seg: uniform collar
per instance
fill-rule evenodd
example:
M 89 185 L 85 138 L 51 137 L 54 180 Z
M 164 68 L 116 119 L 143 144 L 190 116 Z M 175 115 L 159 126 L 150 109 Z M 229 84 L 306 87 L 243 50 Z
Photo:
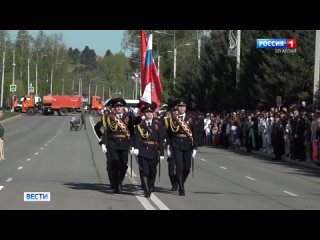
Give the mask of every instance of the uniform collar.
M 181 118 L 182 115 L 183 119 L 185 119 L 186 113 L 180 115 L 179 113 L 178 117 Z
M 149 124 L 149 121 L 152 126 L 152 120 L 154 119 L 149 119 L 151 120 L 145 120 L 147 126 L 148 126 L 148 122 Z

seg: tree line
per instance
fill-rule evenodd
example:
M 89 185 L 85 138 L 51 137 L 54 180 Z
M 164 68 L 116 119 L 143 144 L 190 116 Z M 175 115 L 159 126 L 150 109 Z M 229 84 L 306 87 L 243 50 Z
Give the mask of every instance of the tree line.
M 1 60 L 3 60 L 3 54 L 5 51 L 4 90 L 4 105 L 8 104 L 8 100 L 12 97 L 9 87 L 13 80 L 13 71 L 14 73 L 14 80 L 18 90 L 13 94 L 19 97 L 23 96 L 27 94 L 28 72 L 28 59 L 29 61 L 29 80 L 36 92 L 36 73 L 38 80 L 38 95 L 42 96 L 50 93 L 51 78 L 53 85 L 52 94 L 79 94 L 79 90 L 84 95 L 89 95 L 89 85 L 91 85 L 91 95 L 96 94 L 102 96 L 104 95 L 106 99 L 114 95 L 122 96 L 126 98 L 132 98 L 133 83 L 129 79 L 129 60 L 122 52 L 114 54 L 106 47 L 107 50 L 105 56 L 100 57 L 96 55 L 95 50 L 86 45 L 83 50 L 66 46 L 62 34 L 47 34 L 43 31 L 39 31 L 35 37 L 31 36 L 27 30 L 19 30 L 13 40 L 9 30 L 0 30 L 0 46 Z M 15 70 L 13 70 L 13 58 L 15 58 Z M 2 75 L 2 65 L 0 71 Z
M 173 53 L 162 54 L 160 64 L 160 74 L 164 90 L 163 102 L 170 96 L 184 96 L 193 108 L 202 111 L 219 111 L 243 108 L 253 110 L 257 108 L 263 109 L 276 105 L 276 97 L 281 96 L 283 105 L 300 104 L 303 100 L 310 106 L 313 101 L 314 55 L 315 45 L 315 30 L 241 30 L 241 50 L 240 83 L 236 87 L 236 58 L 228 56 L 228 50 L 230 43 L 229 34 L 230 30 L 212 30 L 209 35 L 195 30 L 175 30 L 176 46 L 189 42 L 194 44 L 190 47 L 177 47 L 176 69 L 176 89 L 173 88 Z M 274 49 L 256 49 L 256 39 L 263 38 L 295 38 L 297 42 L 297 48 L 295 53 L 276 53 Z M 159 38 L 160 45 L 153 45 L 153 54 L 156 60 L 158 53 L 174 49 L 172 39 L 166 34 L 158 34 L 157 31 L 147 31 L 149 34 L 153 32 L 155 44 Z M 129 42 L 134 42 L 138 31 L 127 31 L 126 36 L 126 47 L 130 48 Z M 201 42 L 201 56 L 198 60 L 197 40 L 200 36 Z M 319 93 L 317 93 L 315 107 L 319 105 Z M 160 30 L 163 32 L 172 34 L 174 30 Z M 133 51 L 133 55 L 137 55 L 137 51 Z

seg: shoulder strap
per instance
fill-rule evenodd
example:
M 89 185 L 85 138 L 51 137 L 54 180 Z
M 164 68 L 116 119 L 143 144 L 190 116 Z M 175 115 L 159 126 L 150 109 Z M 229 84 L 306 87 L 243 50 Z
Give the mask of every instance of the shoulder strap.
M 192 133 L 189 127 L 185 122 L 186 121 L 184 121 L 179 118 L 177 117 L 179 116 L 175 116 L 176 119 L 179 125 L 181 126 L 183 130 L 189 138 L 193 141 L 193 138 Z
M 122 120 L 118 118 L 113 115 L 108 116 L 115 121 L 115 122 L 118 126 L 119 128 L 120 126 L 121 131 L 125 134 L 128 139 L 130 139 L 130 133 L 127 127 L 123 122 Z

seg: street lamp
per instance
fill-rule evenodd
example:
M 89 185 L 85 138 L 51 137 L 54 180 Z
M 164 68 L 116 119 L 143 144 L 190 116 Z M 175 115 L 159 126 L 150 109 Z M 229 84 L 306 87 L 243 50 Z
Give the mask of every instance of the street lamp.
M 172 50 L 174 51 L 170 50 L 163 52 L 161 52 L 159 53 L 158 58 L 158 72 L 160 77 L 160 58 L 162 56 L 159 54 L 163 53 L 169 53 L 174 52 L 174 83 L 173 81 L 174 85 L 174 90 L 175 90 L 176 74 L 176 66 L 177 52 L 177 48 L 180 47 L 185 46 L 189 46 L 193 44 L 191 43 L 185 43 L 187 44 L 183 44 L 175 46 L 174 50 Z
M 174 40 L 173 46 L 174 44 L 173 48 L 174 46 L 174 68 L 173 73 L 174 77 L 173 75 L 174 80 L 173 83 L 174 91 L 175 91 L 176 75 L 176 53 L 177 55 L 176 48 L 176 39 L 175 30 L 173 30 L 173 34 L 165 32 L 155 31 L 153 32 L 157 33 L 173 36 L 173 42 Z

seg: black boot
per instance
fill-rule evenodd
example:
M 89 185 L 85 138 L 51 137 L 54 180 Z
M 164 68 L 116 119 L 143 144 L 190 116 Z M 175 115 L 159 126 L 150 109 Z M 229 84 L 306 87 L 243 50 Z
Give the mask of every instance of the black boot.
M 109 169 L 107 168 L 108 177 L 110 185 L 110 188 L 113 189 L 112 173 L 111 169 Z
M 179 191 L 179 195 L 181 196 L 185 196 L 185 192 L 183 178 L 182 174 L 180 175 L 179 173 L 178 178 Z
M 185 183 L 187 178 L 189 174 L 189 172 L 185 173 L 183 175 L 183 183 Z
M 150 192 L 153 192 L 154 191 L 155 181 L 156 177 L 151 177 L 149 180 L 149 186 Z
M 144 191 L 144 195 L 146 198 L 150 198 L 151 193 L 149 188 L 149 184 L 148 177 L 144 176 L 143 179 L 143 185 L 144 185 L 143 187 Z
M 119 193 L 119 185 L 120 181 L 119 174 L 119 170 L 117 166 L 113 166 L 112 171 L 112 180 L 113 192 L 115 193 Z
M 176 175 L 169 175 L 170 180 L 172 187 L 170 190 L 171 191 L 176 191 L 178 190 L 177 177 Z
M 140 171 L 140 177 L 141 185 L 141 189 L 144 190 L 144 186 L 142 174 Z

